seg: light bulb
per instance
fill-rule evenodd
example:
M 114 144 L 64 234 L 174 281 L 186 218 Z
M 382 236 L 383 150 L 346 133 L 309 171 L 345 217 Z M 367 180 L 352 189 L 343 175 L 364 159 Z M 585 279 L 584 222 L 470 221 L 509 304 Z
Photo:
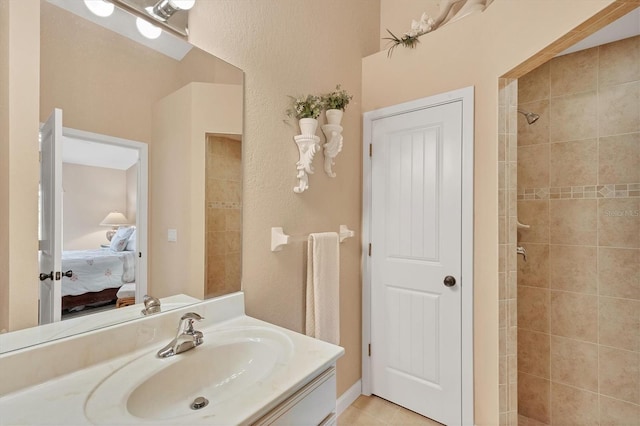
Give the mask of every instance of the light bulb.
M 169 2 L 171 3 L 173 7 L 182 10 L 187 10 L 191 9 L 194 5 L 195 4 L 195 0 L 170 0 Z
M 107 17 L 111 15 L 114 11 L 114 4 L 103 0 L 84 0 L 86 7 L 94 14 L 100 17 Z
M 136 20 L 136 26 L 139 32 L 145 37 L 149 39 L 155 39 L 161 35 L 162 29 L 152 24 L 141 18 L 137 17 Z

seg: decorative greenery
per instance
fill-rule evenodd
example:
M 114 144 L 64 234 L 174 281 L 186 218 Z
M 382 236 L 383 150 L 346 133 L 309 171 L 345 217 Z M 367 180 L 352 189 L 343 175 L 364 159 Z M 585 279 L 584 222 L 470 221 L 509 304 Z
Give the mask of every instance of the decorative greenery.
M 400 45 L 410 48 L 415 48 L 419 42 L 419 37 L 435 29 L 435 21 L 424 12 L 421 17 L 420 21 L 412 20 L 411 30 L 400 37 L 397 36 L 387 29 L 387 31 L 391 37 L 385 37 L 384 40 L 389 40 L 392 45 L 391 46 L 388 51 L 388 57 L 391 57 L 394 49 Z
M 323 108 L 323 104 L 320 97 L 310 94 L 305 97 L 291 98 L 293 101 L 293 107 L 287 110 L 287 115 L 290 117 L 295 117 L 296 119 L 309 118 L 317 119 L 319 116 Z
M 336 109 L 344 111 L 349 103 L 353 96 L 349 94 L 346 90 L 342 89 L 340 84 L 338 84 L 333 92 L 327 94 L 321 95 L 321 100 L 323 104 L 325 109 Z

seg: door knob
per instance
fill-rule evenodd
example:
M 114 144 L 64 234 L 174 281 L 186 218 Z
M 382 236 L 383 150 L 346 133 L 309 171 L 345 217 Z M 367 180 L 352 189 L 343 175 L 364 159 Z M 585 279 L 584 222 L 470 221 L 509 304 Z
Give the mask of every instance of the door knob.
M 40 273 L 39 276 L 40 281 L 44 281 L 48 279 L 51 279 L 53 282 L 53 271 L 52 271 L 48 274 Z
M 72 270 L 68 270 L 68 271 L 62 273 L 62 276 L 70 278 L 74 275 L 73 274 Z
M 455 286 L 456 282 L 456 279 L 452 276 L 446 276 L 443 281 L 445 286 L 450 287 L 451 287 Z

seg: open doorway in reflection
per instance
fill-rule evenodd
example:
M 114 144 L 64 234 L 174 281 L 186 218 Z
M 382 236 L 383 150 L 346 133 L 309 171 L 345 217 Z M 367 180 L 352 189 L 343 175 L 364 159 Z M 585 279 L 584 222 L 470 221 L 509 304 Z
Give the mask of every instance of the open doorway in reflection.
M 242 228 L 242 146 L 241 135 L 210 134 L 206 136 L 206 193 L 205 198 L 206 212 L 205 216 L 206 232 L 206 276 L 205 297 L 209 298 L 241 290 Z

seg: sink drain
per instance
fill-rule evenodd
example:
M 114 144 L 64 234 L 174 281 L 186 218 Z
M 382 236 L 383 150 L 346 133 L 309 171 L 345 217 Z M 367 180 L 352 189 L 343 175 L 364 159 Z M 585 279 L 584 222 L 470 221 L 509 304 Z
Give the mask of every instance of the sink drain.
M 207 406 L 209 402 L 206 398 L 202 397 L 198 397 L 196 398 L 195 398 L 191 405 L 191 409 L 196 410 L 202 409 L 203 408 Z

